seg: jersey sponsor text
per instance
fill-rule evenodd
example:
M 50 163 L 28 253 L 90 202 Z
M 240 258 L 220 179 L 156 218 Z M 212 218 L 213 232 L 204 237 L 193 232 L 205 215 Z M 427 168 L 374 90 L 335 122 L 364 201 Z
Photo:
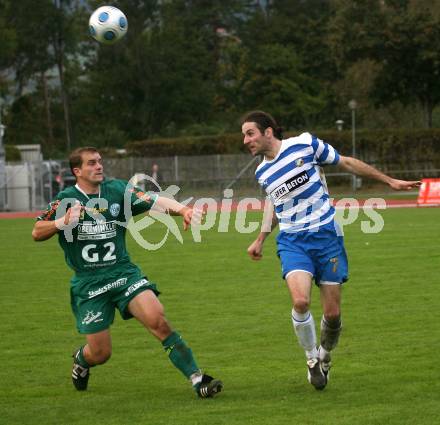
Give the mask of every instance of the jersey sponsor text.
M 116 221 L 110 221 L 103 223 L 85 222 L 78 224 L 78 240 L 99 240 L 112 238 L 116 236 Z

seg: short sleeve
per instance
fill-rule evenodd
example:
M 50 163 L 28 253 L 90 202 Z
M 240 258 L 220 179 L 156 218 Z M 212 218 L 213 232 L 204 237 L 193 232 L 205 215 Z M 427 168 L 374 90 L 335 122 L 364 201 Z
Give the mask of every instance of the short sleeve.
M 35 219 L 38 221 L 51 221 L 55 220 L 56 216 L 56 212 L 61 202 L 60 199 L 55 199 L 47 205 L 46 209 Z
M 132 215 L 135 216 L 141 214 L 150 210 L 154 205 L 158 197 L 158 195 L 150 192 L 146 192 L 137 186 L 130 185 L 129 182 L 127 188 L 131 195 L 131 205 Z
M 338 163 L 340 157 L 338 152 L 329 144 L 323 141 L 315 136 L 312 136 L 312 147 L 314 152 L 314 156 L 316 160 L 319 165 L 326 165 L 330 164 L 334 165 Z

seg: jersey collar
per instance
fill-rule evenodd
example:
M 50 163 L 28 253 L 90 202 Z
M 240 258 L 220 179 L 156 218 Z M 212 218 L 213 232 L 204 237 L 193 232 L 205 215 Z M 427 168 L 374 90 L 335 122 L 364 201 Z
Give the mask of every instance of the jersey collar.
M 89 200 L 90 200 L 90 197 L 80 188 L 78 184 L 75 184 L 75 188 L 81 193 Z M 99 198 L 101 197 L 101 185 L 99 185 L 98 199 Z

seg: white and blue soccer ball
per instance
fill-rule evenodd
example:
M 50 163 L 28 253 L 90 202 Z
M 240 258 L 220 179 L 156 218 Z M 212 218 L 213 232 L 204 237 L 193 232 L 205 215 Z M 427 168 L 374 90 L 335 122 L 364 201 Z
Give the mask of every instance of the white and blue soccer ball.
M 95 10 L 90 17 L 89 22 L 89 30 L 92 37 L 99 42 L 105 44 L 114 44 L 124 37 L 128 29 L 128 22 L 126 17 L 122 11 L 115 7 L 111 6 L 102 6 Z

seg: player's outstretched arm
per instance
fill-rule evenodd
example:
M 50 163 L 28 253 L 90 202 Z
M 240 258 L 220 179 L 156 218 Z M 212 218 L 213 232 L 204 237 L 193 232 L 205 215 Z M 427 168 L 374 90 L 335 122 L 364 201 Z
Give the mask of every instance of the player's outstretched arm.
M 64 216 L 52 221 L 37 221 L 34 226 L 32 233 L 33 241 L 44 241 L 49 239 L 59 231 L 67 226 L 74 226 L 78 223 L 81 211 L 81 206 L 78 201 L 72 208 L 69 208 Z
M 367 177 L 377 180 L 389 185 L 393 190 L 410 190 L 420 186 L 422 181 L 408 181 L 395 179 L 381 172 L 375 168 L 362 161 L 352 157 L 340 156 L 339 165 L 344 169 L 349 172 L 360 176 Z

